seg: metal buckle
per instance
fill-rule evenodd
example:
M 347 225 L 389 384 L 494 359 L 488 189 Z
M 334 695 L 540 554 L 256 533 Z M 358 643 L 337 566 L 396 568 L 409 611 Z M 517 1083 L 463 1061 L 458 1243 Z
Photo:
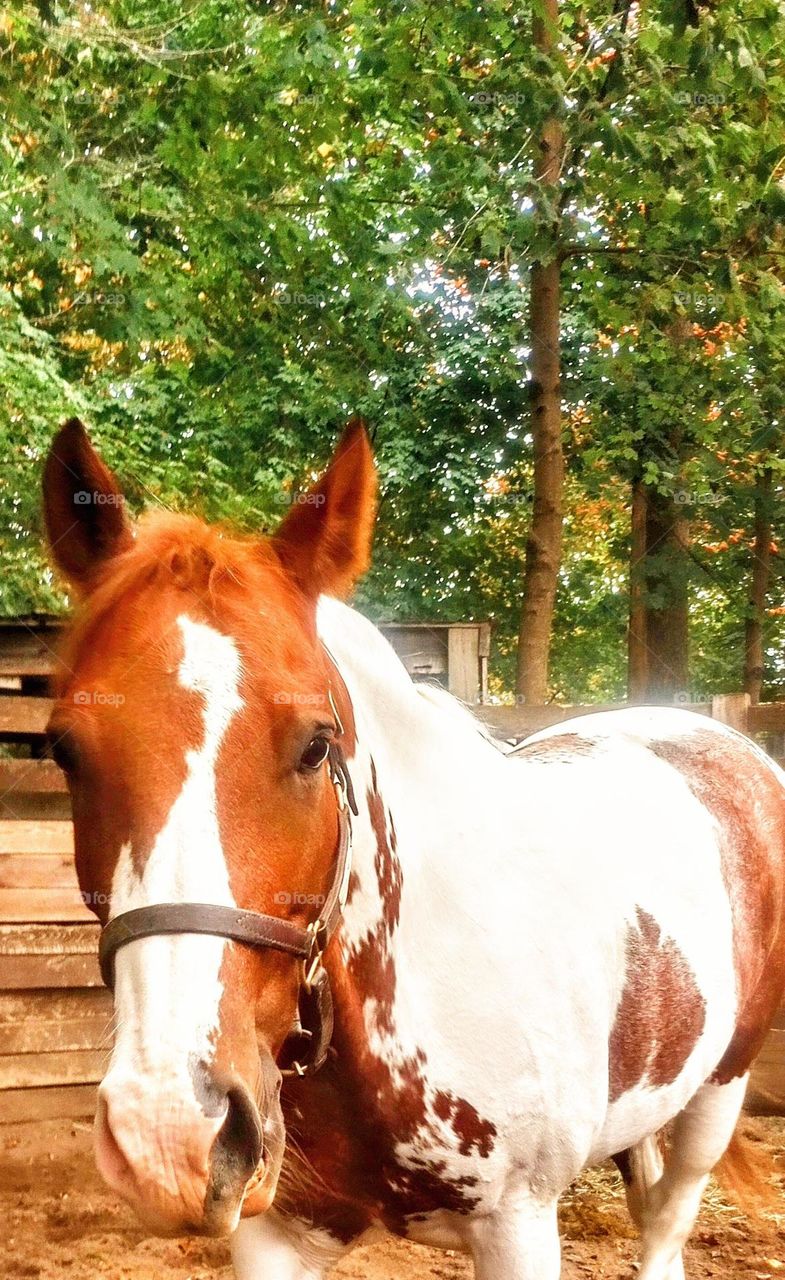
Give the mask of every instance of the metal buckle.
M 326 940 L 324 936 L 325 924 L 318 918 L 307 926 L 307 930 L 312 936 L 311 948 L 309 954 L 303 962 L 303 985 L 307 992 L 311 992 L 314 979 L 322 964 L 323 951 Z
M 289 1066 L 282 1069 L 280 1074 L 284 1077 L 298 1076 L 300 1079 L 311 1073 L 311 1069 L 307 1062 L 304 1066 L 298 1059 L 293 1059 Z M 313 1039 L 313 1033 L 309 1030 L 300 1027 L 296 1034 L 304 1041 L 309 1041 Z M 306 1049 L 306 1044 L 302 1046 Z
M 281 1077 L 285 1079 L 293 1077 L 303 1078 L 312 1073 L 312 1068 L 307 1062 L 303 1064 L 295 1058 L 288 1067 L 280 1068 Z M 303 1033 L 303 1035 L 310 1035 L 310 1033 Z

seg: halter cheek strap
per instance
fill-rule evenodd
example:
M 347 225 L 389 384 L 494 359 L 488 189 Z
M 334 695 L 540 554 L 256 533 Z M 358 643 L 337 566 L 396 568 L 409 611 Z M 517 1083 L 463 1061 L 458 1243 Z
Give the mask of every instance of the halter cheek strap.
M 351 830 L 349 806 L 356 816 L 358 811 L 342 751 L 336 742 L 331 742 L 328 762 L 338 804 L 339 834 L 332 881 L 319 917 L 304 928 L 280 917 L 209 903 L 158 903 L 117 914 L 102 930 L 99 945 L 99 963 L 104 984 L 114 989 L 114 959 L 119 950 L 133 941 L 152 936 L 187 934 L 218 936 L 258 950 L 277 950 L 300 959 L 303 965 L 298 1000 L 298 1024 L 281 1053 L 281 1068 L 302 1075 L 313 1073 L 325 1062 L 333 1031 L 333 1003 L 328 975 L 322 964 L 322 956 L 340 921 L 347 897 L 351 863 Z

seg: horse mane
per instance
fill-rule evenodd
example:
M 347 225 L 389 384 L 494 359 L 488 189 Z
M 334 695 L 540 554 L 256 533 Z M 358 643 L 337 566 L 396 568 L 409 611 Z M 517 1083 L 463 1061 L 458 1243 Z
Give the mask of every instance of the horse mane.
M 454 718 L 463 728 L 472 730 L 479 734 L 495 747 L 500 746 L 490 733 L 486 725 L 475 716 L 467 705 L 440 685 L 434 683 L 421 681 L 415 683 L 415 689 L 422 699 L 435 709 Z
M 271 586 L 290 599 L 294 590 L 269 540 L 242 535 L 218 525 L 212 525 L 195 516 L 163 511 L 144 513 L 136 524 L 134 541 L 129 549 L 109 559 L 93 590 L 82 602 L 60 648 L 61 661 L 69 667 L 71 658 L 97 628 L 111 616 L 121 601 L 156 586 L 167 585 L 197 598 L 209 615 L 218 615 L 230 596 L 236 606 L 246 598 L 248 611 L 257 611 L 262 587 L 269 593 Z

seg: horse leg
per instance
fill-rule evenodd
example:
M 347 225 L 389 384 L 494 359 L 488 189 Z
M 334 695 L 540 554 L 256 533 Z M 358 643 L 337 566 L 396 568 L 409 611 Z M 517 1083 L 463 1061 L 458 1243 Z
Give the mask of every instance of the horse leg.
M 271 1210 L 256 1217 L 243 1219 L 231 1239 L 232 1262 L 236 1280 L 319 1280 L 338 1260 L 347 1248 L 325 1232 L 294 1220 L 285 1219 Z
M 726 1151 L 734 1132 L 743 1103 L 747 1080 L 746 1076 L 724 1085 L 707 1084 L 701 1087 L 674 1123 L 670 1149 L 662 1176 L 644 1193 L 642 1259 L 639 1280 L 674 1280 L 681 1275 L 681 1251 L 693 1227 L 710 1173 Z
M 541 1204 L 527 1201 L 505 1202 L 491 1215 L 472 1225 L 470 1235 L 471 1250 L 474 1262 L 475 1280 L 558 1280 L 560 1273 L 560 1244 L 557 1221 L 557 1203 Z
M 664 1168 L 663 1152 L 658 1135 L 654 1134 L 614 1158 L 623 1178 L 628 1208 L 632 1218 L 639 1231 L 643 1232 L 645 1223 L 647 1202 L 652 1189 L 662 1177 Z M 684 1280 L 683 1262 L 679 1251 L 665 1274 L 667 1280 Z

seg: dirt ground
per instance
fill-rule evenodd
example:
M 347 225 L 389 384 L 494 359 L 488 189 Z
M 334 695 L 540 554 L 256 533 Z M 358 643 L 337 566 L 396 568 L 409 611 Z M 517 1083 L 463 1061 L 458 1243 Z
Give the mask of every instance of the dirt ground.
M 0 1278 L 13 1280 L 232 1280 L 227 1251 L 223 1244 L 199 1240 L 159 1240 L 144 1236 L 129 1210 L 104 1189 L 93 1167 L 89 1125 L 55 1121 L 0 1128 Z M 774 1158 L 775 1210 L 754 1223 L 729 1204 L 715 1187 L 710 1190 L 686 1258 L 688 1280 L 764 1280 L 785 1273 L 785 1120 L 754 1121 L 753 1135 Z M 603 1169 L 585 1176 L 563 1200 L 562 1223 L 564 1280 L 631 1280 L 637 1244 L 625 1210 L 621 1186 L 615 1171 Z M 383 1239 L 353 1251 L 335 1274 L 355 1280 L 469 1280 L 472 1268 L 466 1259 L 450 1252 L 436 1252 L 397 1240 Z

